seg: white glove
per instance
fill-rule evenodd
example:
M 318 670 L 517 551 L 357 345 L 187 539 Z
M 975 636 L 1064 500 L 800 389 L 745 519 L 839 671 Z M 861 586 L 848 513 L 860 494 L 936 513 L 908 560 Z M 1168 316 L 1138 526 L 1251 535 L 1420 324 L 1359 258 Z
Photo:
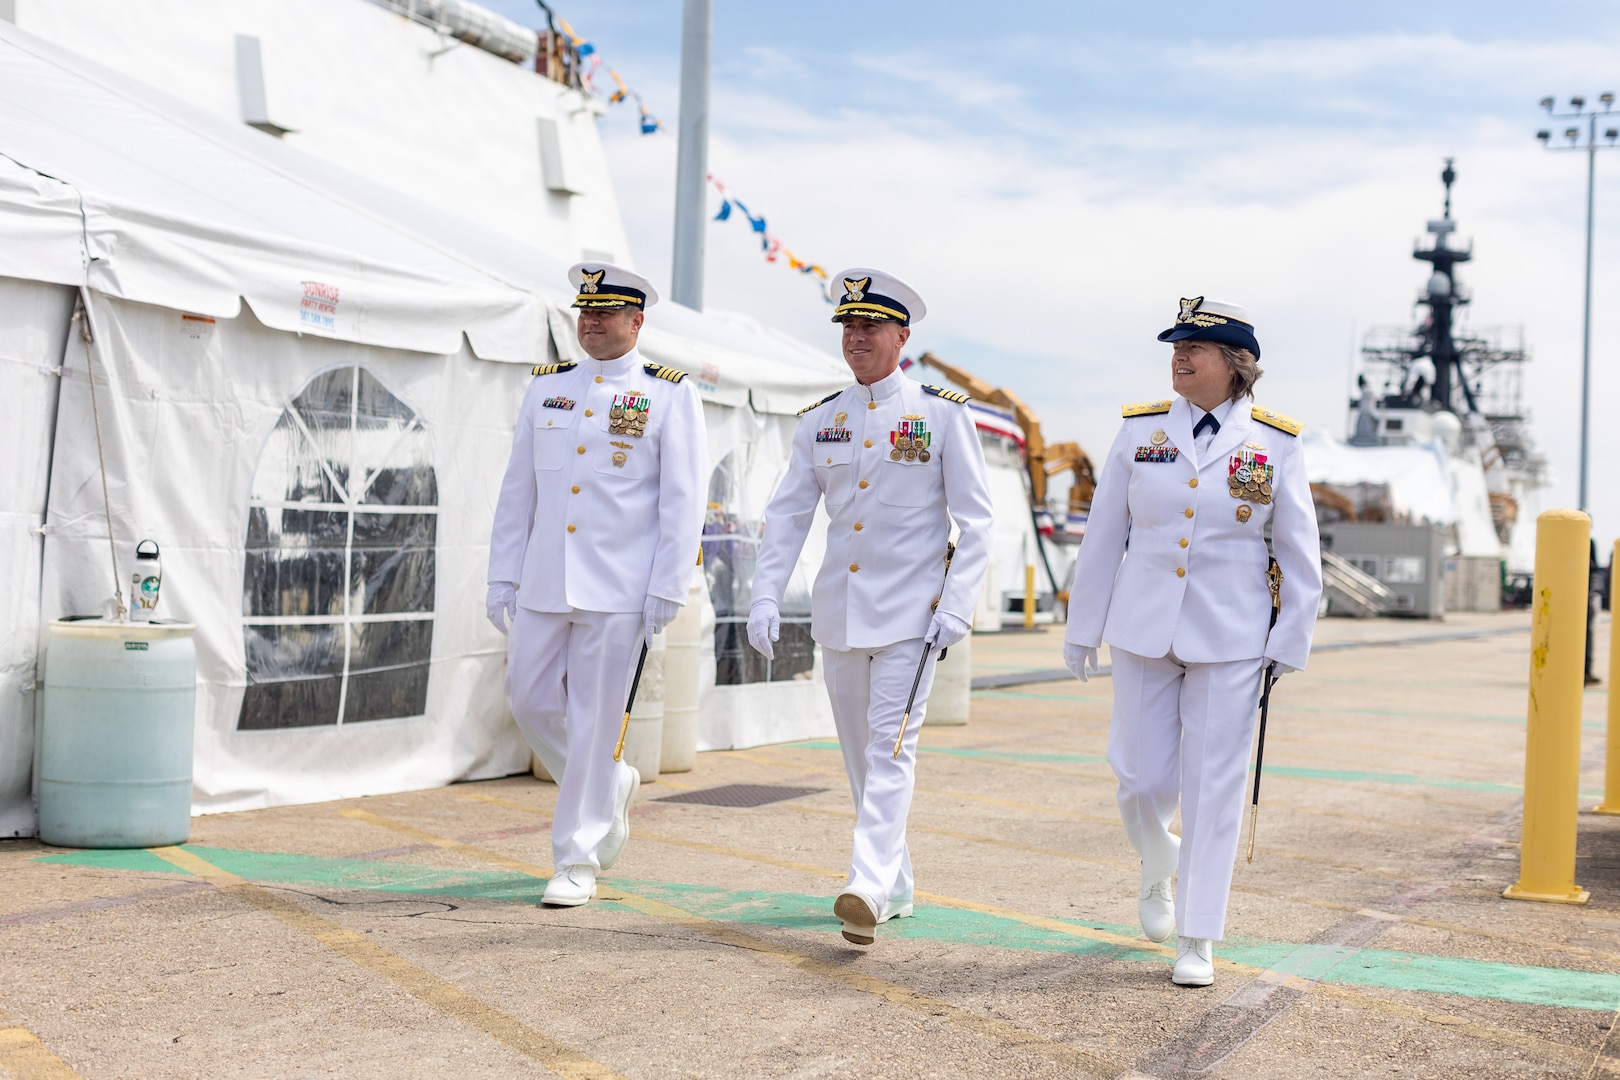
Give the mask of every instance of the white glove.
M 1098 669 L 1098 649 L 1065 642 L 1063 646 L 1063 655 L 1065 666 L 1082 682 L 1088 681 L 1088 670 L 1094 674 Z
M 486 613 L 489 620 L 503 635 L 507 634 L 511 623 L 515 621 L 516 603 L 516 584 L 509 582 L 490 582 L 486 599 Z
M 780 620 L 778 607 L 775 601 L 768 599 L 755 600 L 751 608 L 747 628 L 748 637 L 751 645 L 768 659 L 774 659 L 774 650 L 771 643 L 778 640 L 780 635 Z
M 1272 673 L 1276 677 L 1280 677 L 1283 675 L 1296 672 L 1298 669 L 1278 661 L 1273 660 L 1269 657 L 1263 657 L 1261 667 L 1263 673 L 1274 665 L 1276 670 Z
M 644 606 L 644 618 L 646 634 L 646 642 L 648 649 L 652 647 L 654 635 L 663 631 L 678 615 L 681 605 L 653 595 L 647 595 Z
M 964 639 L 970 632 L 970 626 L 959 618 L 946 612 L 936 611 L 925 636 L 925 643 L 932 645 L 934 649 L 942 651 L 949 648 Z

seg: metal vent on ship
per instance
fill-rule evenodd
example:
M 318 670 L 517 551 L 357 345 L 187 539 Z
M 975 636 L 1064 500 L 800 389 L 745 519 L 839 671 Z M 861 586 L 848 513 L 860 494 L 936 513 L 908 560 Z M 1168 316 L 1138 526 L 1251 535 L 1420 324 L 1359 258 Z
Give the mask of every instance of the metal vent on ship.
M 826 790 L 822 788 L 807 788 L 751 784 L 730 784 L 711 788 L 692 791 L 661 798 L 656 801 L 743 808 L 756 807 L 820 792 Z

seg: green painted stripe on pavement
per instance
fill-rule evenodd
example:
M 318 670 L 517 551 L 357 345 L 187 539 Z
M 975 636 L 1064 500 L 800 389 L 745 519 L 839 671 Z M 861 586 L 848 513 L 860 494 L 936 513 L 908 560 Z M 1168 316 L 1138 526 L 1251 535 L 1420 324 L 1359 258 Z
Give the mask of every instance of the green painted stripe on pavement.
M 1240 939 L 1223 943 L 1218 949 L 1223 958 L 1335 983 L 1607 1012 L 1620 1006 L 1620 974 L 1526 966 L 1422 954 Z M 222 869 L 250 881 L 410 895 L 538 904 L 541 887 L 536 879 L 527 875 L 366 860 L 184 846 Z M 915 918 L 890 922 L 881 932 L 885 935 L 982 947 L 1058 953 L 1163 964 L 1164 958 L 1146 946 L 1105 942 L 1044 929 L 994 914 L 924 905 Z M 832 934 L 836 928 L 827 897 L 661 882 L 623 881 L 626 889 L 717 920 Z M 72 851 L 38 858 L 38 862 L 122 871 L 184 873 L 143 850 Z M 1058 920 L 1130 938 L 1137 928 L 1078 920 Z M 630 910 L 605 899 L 599 902 L 604 909 Z

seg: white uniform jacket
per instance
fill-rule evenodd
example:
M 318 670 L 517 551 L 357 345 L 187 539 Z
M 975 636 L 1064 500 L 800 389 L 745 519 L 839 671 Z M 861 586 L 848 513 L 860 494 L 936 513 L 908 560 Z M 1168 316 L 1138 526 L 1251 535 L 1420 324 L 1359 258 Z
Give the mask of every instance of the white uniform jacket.
M 854 384 L 801 413 L 787 471 L 767 509 L 752 595 L 780 602 L 812 522 L 818 501 L 825 500 L 829 521 L 825 557 L 812 589 L 812 637 L 830 649 L 878 648 L 925 635 L 937 596 L 940 609 L 971 624 L 988 562 L 993 514 L 982 448 L 964 395 L 920 385 L 899 370 L 869 386 Z M 944 561 L 953 519 L 959 530 L 956 553 L 942 590 Z M 917 448 L 913 460 L 893 456 L 902 434 Z
M 538 367 L 521 406 L 494 520 L 488 580 L 518 582 L 518 604 L 533 611 L 642 612 L 648 594 L 683 605 L 699 552 L 707 480 L 707 439 L 700 399 L 695 386 L 678 371 L 646 364 L 634 349 L 620 359 Z M 629 408 L 616 426 L 611 414 L 616 405 Z M 632 429 L 613 433 L 620 424 Z
M 1171 649 L 1182 662 L 1218 663 L 1266 656 L 1299 670 L 1306 666 L 1322 586 L 1318 526 L 1295 422 L 1238 401 L 1202 456 L 1195 450 L 1191 405 L 1181 398 L 1125 408 L 1126 418 L 1104 462 L 1075 566 L 1065 641 L 1094 648 L 1102 642 L 1148 658 L 1164 657 Z M 1269 475 L 1270 501 L 1234 497 L 1228 480 L 1244 467 L 1259 476 Z M 1271 601 L 1266 574 L 1272 554 L 1282 571 L 1281 608 L 1275 628 L 1268 631 Z M 1257 420 L 1255 413 L 1271 419 L 1282 428 Z M 1271 551 L 1263 533 L 1270 523 Z

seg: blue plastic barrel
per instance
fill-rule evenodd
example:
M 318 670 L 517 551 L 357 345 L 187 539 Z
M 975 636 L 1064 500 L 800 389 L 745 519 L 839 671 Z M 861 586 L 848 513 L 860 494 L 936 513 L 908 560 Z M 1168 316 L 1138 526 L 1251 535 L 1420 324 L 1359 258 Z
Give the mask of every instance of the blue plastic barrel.
M 189 838 L 196 683 L 194 624 L 175 622 L 118 623 L 102 619 L 53 619 L 47 644 L 40 744 L 38 799 L 40 840 L 51 845 L 84 848 L 139 848 L 183 843 Z

